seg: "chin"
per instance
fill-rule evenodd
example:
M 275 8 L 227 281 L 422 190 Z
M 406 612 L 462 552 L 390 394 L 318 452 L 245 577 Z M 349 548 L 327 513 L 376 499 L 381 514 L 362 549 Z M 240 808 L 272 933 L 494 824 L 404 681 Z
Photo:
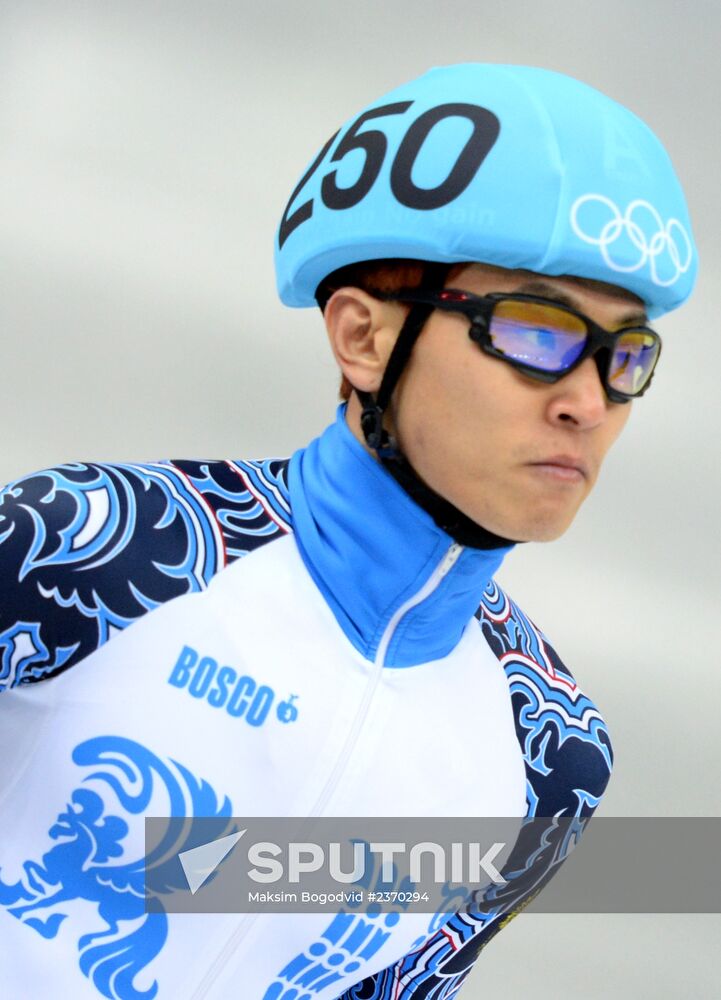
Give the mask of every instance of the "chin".
M 558 512 L 544 516 L 536 511 L 532 519 L 526 518 L 509 519 L 501 518 L 490 518 L 475 520 L 486 529 L 502 537 L 508 538 L 518 542 L 551 542 L 561 537 L 570 527 L 575 517 L 575 509 L 572 515 L 558 516 Z
M 498 506 L 475 502 L 464 503 L 462 498 L 457 499 L 446 495 L 446 499 L 453 503 L 478 525 L 498 536 L 520 542 L 550 542 L 559 538 L 571 527 L 580 506 L 580 502 L 569 502 L 569 497 L 552 499 L 536 496 L 508 496 L 503 504 L 499 501 Z
M 556 540 L 564 535 L 570 525 L 565 525 L 560 528 L 550 528 L 533 532 L 522 540 L 529 542 L 551 542 Z
M 573 516 L 561 518 L 557 517 L 536 518 L 533 523 L 519 526 L 517 535 L 508 534 L 508 537 L 515 537 L 519 540 L 531 542 L 551 542 L 563 536 L 570 527 L 575 517 L 575 510 Z

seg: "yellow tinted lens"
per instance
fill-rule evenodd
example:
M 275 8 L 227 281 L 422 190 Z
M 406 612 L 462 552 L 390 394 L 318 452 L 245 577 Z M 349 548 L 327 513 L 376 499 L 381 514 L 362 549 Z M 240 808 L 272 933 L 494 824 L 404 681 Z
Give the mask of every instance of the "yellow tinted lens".
M 609 385 L 618 391 L 630 396 L 636 395 L 643 390 L 653 372 L 660 349 L 660 341 L 645 331 L 630 331 L 622 334 L 618 339 L 614 347 L 608 378 Z
M 560 308 L 539 303 L 505 299 L 498 302 L 494 309 L 489 331 L 492 346 L 505 356 L 520 363 L 543 371 L 556 372 L 564 371 L 574 363 L 583 350 L 586 340 L 586 326 L 582 319 Z

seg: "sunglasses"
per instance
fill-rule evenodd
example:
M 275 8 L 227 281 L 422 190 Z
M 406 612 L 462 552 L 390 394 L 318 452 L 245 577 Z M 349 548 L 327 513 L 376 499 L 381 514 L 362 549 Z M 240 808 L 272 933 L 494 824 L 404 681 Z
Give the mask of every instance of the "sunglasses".
M 531 378 L 548 383 L 555 383 L 580 365 L 586 358 L 594 356 L 605 392 L 611 402 L 624 403 L 641 396 L 649 386 L 660 354 L 662 340 L 656 332 L 645 326 L 633 326 L 611 333 L 574 309 L 535 295 L 495 293 L 481 297 L 461 290 L 447 289 L 439 292 L 412 291 L 387 294 L 374 293 L 374 297 L 388 301 L 427 304 L 444 311 L 461 313 L 471 321 L 469 335 L 485 353 L 504 361 Z

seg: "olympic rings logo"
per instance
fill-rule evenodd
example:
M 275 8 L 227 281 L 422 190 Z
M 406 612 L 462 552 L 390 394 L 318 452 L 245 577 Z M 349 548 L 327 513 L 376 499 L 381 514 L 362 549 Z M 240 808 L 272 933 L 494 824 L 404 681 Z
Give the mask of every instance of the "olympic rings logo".
M 615 203 L 608 197 L 598 194 L 587 194 L 578 198 L 571 208 L 570 219 L 571 225 L 577 236 L 584 241 L 599 247 L 604 261 L 610 269 L 619 272 L 634 272 L 649 264 L 651 279 L 658 286 L 671 286 L 690 268 L 693 255 L 693 250 L 690 238 L 684 227 L 678 219 L 671 217 L 665 225 L 658 212 L 649 202 L 639 199 L 632 201 L 623 214 Z M 605 224 L 592 226 L 596 234 L 587 231 L 580 225 L 578 216 L 582 207 L 591 203 L 604 207 L 612 214 Z M 629 264 L 613 258 L 613 246 L 622 234 L 626 237 L 624 250 L 628 251 L 630 243 L 638 253 L 638 259 Z M 649 237 L 639 219 L 645 213 L 656 231 Z M 659 262 L 664 263 L 663 272 L 672 274 L 671 278 L 659 276 Z

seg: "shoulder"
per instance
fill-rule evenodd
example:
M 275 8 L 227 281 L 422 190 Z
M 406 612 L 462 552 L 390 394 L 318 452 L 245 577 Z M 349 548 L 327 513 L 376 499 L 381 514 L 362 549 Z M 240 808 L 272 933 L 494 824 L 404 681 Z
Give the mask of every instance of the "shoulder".
M 491 580 L 476 614 L 486 641 L 502 666 L 509 686 L 517 735 L 526 766 L 529 815 L 590 815 L 597 806 L 609 780 L 613 762 L 613 752 L 607 726 L 597 706 L 579 685 L 546 636 L 522 610 L 495 582 Z
M 0 611 L 0 688 L 42 679 L 74 664 L 148 611 L 181 594 L 203 589 L 222 567 L 291 528 L 286 477 L 287 459 L 256 461 L 215 461 L 179 460 L 142 464 L 73 463 L 44 470 L 15 481 L 0 492 L 0 566 L 5 594 Z

